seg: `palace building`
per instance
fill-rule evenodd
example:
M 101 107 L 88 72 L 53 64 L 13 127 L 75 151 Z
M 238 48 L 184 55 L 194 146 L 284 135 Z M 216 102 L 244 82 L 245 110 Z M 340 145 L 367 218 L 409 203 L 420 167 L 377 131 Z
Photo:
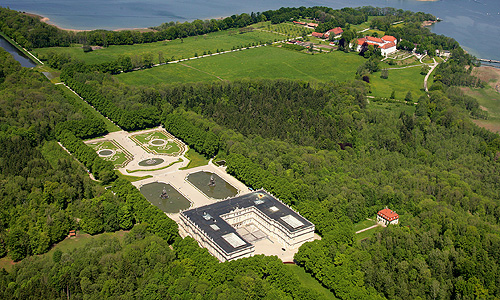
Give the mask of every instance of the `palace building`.
M 314 240 L 314 225 L 288 206 L 264 190 L 254 192 L 204 206 L 181 212 L 180 217 L 181 234 L 191 236 L 203 247 L 207 248 L 209 252 L 222 262 L 240 258 L 253 256 L 255 252 L 255 244 L 264 239 L 279 241 L 274 247 L 278 247 L 284 250 L 297 250 L 303 243 Z

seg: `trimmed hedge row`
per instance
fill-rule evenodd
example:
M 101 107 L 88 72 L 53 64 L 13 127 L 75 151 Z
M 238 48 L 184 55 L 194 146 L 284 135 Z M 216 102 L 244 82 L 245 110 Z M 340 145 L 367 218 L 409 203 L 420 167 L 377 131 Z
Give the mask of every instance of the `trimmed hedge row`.
M 58 136 L 59 141 L 63 144 L 65 148 L 69 151 L 82 163 L 92 172 L 97 179 L 103 181 L 104 183 L 108 183 L 118 178 L 114 172 L 114 168 L 113 164 L 100 158 L 94 150 L 89 147 L 81 140 L 75 136 L 72 132 L 66 130 L 61 132 Z

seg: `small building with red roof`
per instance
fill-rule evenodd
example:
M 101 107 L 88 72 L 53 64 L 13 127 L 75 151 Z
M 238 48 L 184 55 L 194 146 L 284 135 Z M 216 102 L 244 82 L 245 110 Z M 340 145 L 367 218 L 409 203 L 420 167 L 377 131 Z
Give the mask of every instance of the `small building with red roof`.
M 331 35 L 334 35 L 335 38 L 340 37 L 343 32 L 343 31 L 340 27 L 336 27 L 336 28 L 331 29 L 326 32 L 325 35 L 327 38 Z
M 313 28 L 317 27 L 320 25 L 316 23 L 307 23 L 307 26 Z
M 324 34 L 322 33 L 316 32 L 312 32 L 312 35 L 313 37 L 322 38 L 324 37 Z
M 393 224 L 398 224 L 399 222 L 399 215 L 395 212 L 386 207 L 378 212 L 377 215 L 377 222 L 386 225 Z

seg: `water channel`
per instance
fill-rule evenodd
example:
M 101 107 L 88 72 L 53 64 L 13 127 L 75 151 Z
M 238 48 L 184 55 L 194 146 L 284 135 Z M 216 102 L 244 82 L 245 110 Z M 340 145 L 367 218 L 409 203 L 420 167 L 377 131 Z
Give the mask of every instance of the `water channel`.
M 15 59 L 19 62 L 20 62 L 23 67 L 29 67 L 27 68 L 35 67 L 36 65 L 32 60 L 27 57 L 19 50 L 11 44 L 1 36 L 0 37 L 0 47 L 4 49 L 8 52 L 13 55 L 14 59 Z

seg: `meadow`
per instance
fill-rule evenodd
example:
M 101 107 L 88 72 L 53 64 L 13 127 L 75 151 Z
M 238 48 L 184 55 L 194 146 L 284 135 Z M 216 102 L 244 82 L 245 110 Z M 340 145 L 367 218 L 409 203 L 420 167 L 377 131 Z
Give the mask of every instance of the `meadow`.
M 328 81 L 332 80 L 343 81 L 355 79 L 356 68 L 366 60 L 355 53 L 347 53 L 336 51 L 329 53 L 317 53 L 313 55 L 290 50 L 267 46 L 224 54 L 206 58 L 186 61 L 134 72 L 124 73 L 114 76 L 122 82 L 131 85 L 153 85 L 159 83 L 186 83 L 225 80 L 233 80 L 241 78 L 262 78 L 273 79 L 282 78 L 304 80 Z M 370 87 L 372 96 L 389 98 L 394 89 L 397 99 L 403 99 L 410 89 L 415 100 L 423 94 L 423 82 L 424 76 L 420 74 L 420 67 L 414 67 L 405 69 L 389 70 L 389 79 L 380 79 L 380 72 L 374 73 L 370 79 Z
M 83 52 L 82 45 L 75 45 L 71 47 L 62 47 L 40 48 L 33 51 L 36 56 L 42 58 L 51 52 L 55 51 L 69 54 L 73 59 L 80 60 L 90 64 L 101 63 L 117 60 L 120 56 L 140 57 L 150 53 L 153 59 L 153 63 L 159 63 L 160 55 L 164 59 L 178 59 L 199 56 L 210 52 L 215 53 L 220 49 L 230 50 L 234 47 L 246 46 L 263 42 L 287 39 L 287 37 L 279 34 L 256 30 L 248 32 L 240 33 L 237 29 L 211 33 L 200 36 L 189 37 L 170 41 L 163 41 L 145 44 L 125 45 L 115 45 L 85 53 Z

